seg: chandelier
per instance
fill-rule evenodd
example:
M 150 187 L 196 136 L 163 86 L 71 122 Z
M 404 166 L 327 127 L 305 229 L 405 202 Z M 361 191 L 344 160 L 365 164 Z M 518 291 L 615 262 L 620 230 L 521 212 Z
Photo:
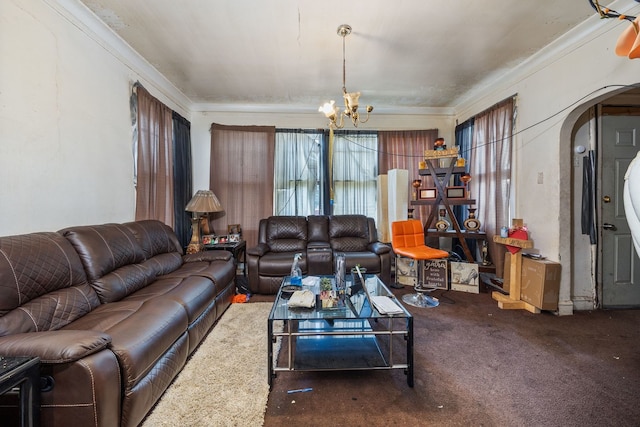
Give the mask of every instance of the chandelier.
M 345 38 L 352 32 L 351 26 L 344 24 L 338 27 L 337 34 L 343 38 L 343 84 L 342 88 L 345 107 L 344 111 L 340 112 L 340 108 L 336 106 L 334 99 L 326 103 L 319 108 L 319 112 L 324 113 L 326 117 L 330 120 L 329 127 L 339 129 L 344 127 L 344 117 L 350 118 L 355 128 L 361 123 L 366 123 L 369 119 L 369 115 L 373 108 L 370 104 L 366 106 L 366 118 L 362 120 L 358 108 L 358 103 L 361 92 L 347 92 L 346 87 L 346 82 Z

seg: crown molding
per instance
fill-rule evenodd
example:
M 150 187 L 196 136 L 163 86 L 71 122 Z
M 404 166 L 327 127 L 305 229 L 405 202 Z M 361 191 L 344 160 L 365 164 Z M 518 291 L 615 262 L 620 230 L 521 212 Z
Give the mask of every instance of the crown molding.
M 224 113 L 228 112 L 245 113 L 296 114 L 320 114 L 317 108 L 307 105 L 259 104 L 233 104 L 211 103 L 193 103 L 190 110 L 195 113 Z M 418 115 L 441 116 L 453 116 L 456 109 L 448 107 L 376 107 L 372 114 L 372 118 L 375 114 L 394 115 Z
M 86 6 L 77 0 L 42 0 L 51 8 L 121 62 L 135 74 L 138 75 L 144 86 L 150 85 L 174 104 L 185 114 L 191 111 L 192 101 L 177 88 L 171 82 L 110 28 Z

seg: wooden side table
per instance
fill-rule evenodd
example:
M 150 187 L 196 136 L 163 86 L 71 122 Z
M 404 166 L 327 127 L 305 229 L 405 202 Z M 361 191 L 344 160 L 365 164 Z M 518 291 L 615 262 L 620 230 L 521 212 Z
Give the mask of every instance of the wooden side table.
M 0 394 L 4 394 L 11 391 L 15 388 L 19 388 L 20 421 L 22 427 L 34 427 L 40 425 L 40 360 L 36 357 L 6 357 L 0 356 Z
M 241 254 L 242 255 L 243 269 L 243 276 L 247 276 L 246 253 L 246 241 L 242 240 L 238 242 L 221 243 L 221 244 L 204 245 L 204 250 L 225 250 L 231 252 L 237 263 Z
M 522 250 L 512 254 L 510 264 L 510 281 L 509 296 L 496 291 L 492 292 L 492 298 L 498 302 L 498 307 L 502 309 L 524 309 L 532 313 L 540 314 L 540 309 L 520 299 L 521 287 L 522 255 Z M 533 241 L 527 239 L 505 238 L 498 236 L 494 236 L 493 241 L 500 244 L 512 246 L 519 248 L 533 248 Z M 513 219 L 513 226 L 522 226 L 523 224 L 521 219 Z

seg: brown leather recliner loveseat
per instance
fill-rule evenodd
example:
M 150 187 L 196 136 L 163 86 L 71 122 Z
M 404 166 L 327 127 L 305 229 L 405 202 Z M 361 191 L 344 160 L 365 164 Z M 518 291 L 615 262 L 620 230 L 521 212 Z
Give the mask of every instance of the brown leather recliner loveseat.
M 136 426 L 141 422 L 185 364 L 187 359 L 229 305 L 235 292 L 235 262 L 229 252 L 215 251 L 185 255 L 172 229 L 161 222 L 148 220 L 129 223 L 71 227 L 59 232 L 46 232 L 0 237 L 0 354 L 6 356 L 38 356 L 41 360 L 41 374 L 52 387 L 41 394 L 41 425 L 46 426 Z M 5 420 L 15 412 L 0 404 L 0 418 Z
M 383 283 L 390 284 L 392 251 L 390 246 L 378 241 L 376 226 L 374 219 L 363 215 L 315 215 L 306 217 L 300 216 L 273 216 L 261 220 L 259 225 L 258 244 L 254 247 L 247 249 L 248 279 L 250 292 L 261 294 L 276 294 L 283 278 L 289 275 L 295 253 L 302 253 L 300 264 L 303 275 L 330 275 L 334 273 L 334 254 L 344 252 L 347 271 L 358 265 L 367 269 L 367 273 L 378 274 Z

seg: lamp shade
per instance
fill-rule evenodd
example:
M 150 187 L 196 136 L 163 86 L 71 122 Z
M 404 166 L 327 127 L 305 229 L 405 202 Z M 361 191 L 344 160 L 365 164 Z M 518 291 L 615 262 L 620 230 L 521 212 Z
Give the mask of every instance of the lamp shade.
M 219 200 L 212 191 L 208 190 L 198 190 L 196 193 L 188 203 L 185 210 L 189 212 L 200 212 L 204 213 L 215 212 L 220 212 L 224 210 Z

